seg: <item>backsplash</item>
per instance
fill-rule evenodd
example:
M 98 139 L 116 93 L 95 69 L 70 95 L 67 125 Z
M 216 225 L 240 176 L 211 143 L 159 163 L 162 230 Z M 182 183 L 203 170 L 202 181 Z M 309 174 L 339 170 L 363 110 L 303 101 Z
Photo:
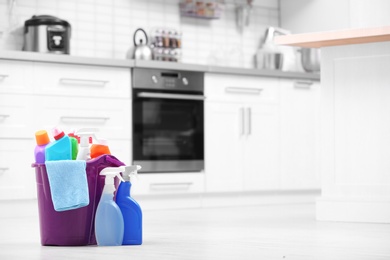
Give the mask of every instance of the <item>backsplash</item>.
M 124 59 L 129 48 L 133 48 L 133 34 L 137 28 L 143 28 L 149 35 L 156 27 L 171 28 L 182 32 L 182 61 L 186 63 L 253 68 L 253 58 L 267 27 L 279 25 L 279 9 L 278 0 L 255 0 L 251 9 L 249 25 L 241 32 L 236 25 L 236 6 L 247 2 L 243 0 L 226 0 L 220 19 L 207 20 L 180 16 L 179 4 L 180 0 L 117 0 L 113 1 L 101 0 L 0 0 L 0 29 L 0 50 L 21 50 L 23 43 L 23 29 L 24 21 L 35 15 L 49 14 L 68 21 L 72 26 L 71 47 L 71 55 L 104 58 Z M 15 2 L 12 17 L 6 18 L 9 4 Z

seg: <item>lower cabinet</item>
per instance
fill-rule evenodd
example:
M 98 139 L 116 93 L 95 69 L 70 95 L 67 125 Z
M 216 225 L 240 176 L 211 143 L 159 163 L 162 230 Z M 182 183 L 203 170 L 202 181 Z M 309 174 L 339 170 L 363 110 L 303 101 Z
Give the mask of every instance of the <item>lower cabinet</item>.
M 244 136 L 242 123 L 243 117 L 243 106 L 228 103 L 206 102 L 205 107 L 205 159 L 206 189 L 207 192 L 218 192 L 243 191 L 243 180 L 242 176 L 243 168 L 242 162 L 244 145 L 243 147 Z
M 241 76 L 232 76 L 208 74 L 205 79 L 206 85 L 205 122 L 205 157 L 206 191 L 211 192 L 274 190 L 279 188 L 279 130 L 278 79 Z
M 26 199 L 36 197 L 36 191 L 35 170 L 30 166 L 34 161 L 34 154 L 35 140 L 32 138 L 26 139 L 0 139 L 0 199 L 3 200 Z
M 132 186 L 131 190 L 132 194 L 141 195 L 160 195 L 165 194 L 170 195 L 179 194 L 183 194 L 204 193 L 204 173 L 144 173 L 142 174 L 138 174 L 138 177 L 132 179 Z
M 279 188 L 279 165 L 278 158 L 279 154 L 278 123 L 278 107 L 273 104 L 244 104 L 214 103 L 206 103 L 206 119 L 205 123 L 206 129 L 205 139 L 206 173 L 206 191 L 213 192 L 245 191 L 266 190 L 273 190 Z
M 247 108 L 248 127 L 245 138 L 243 156 L 243 169 L 244 189 L 245 191 L 268 190 L 274 190 L 279 189 L 279 183 L 280 179 L 279 172 L 279 141 L 279 106 L 276 104 L 254 104 Z
M 320 82 L 294 79 L 267 79 L 248 77 L 212 75 L 206 75 L 205 130 L 205 156 L 206 192 L 258 191 L 273 190 L 311 190 L 320 188 L 319 163 Z M 235 95 L 230 91 L 234 89 Z
M 281 148 L 280 146 L 281 158 L 281 188 L 293 190 L 296 189 L 320 189 L 320 176 L 319 171 L 320 167 L 319 154 L 320 142 L 319 138 L 320 116 L 320 86 L 319 82 L 296 80 L 281 80 L 281 85 L 280 134 Z
M 83 128 L 96 128 L 100 130 L 96 134 L 99 139 L 108 139 L 108 144 L 113 155 L 126 164 L 131 164 L 131 111 L 130 86 L 131 78 L 130 69 L 98 66 L 84 66 L 44 63 L 24 62 L 15 61 L 9 62 L 0 60 L 0 69 L 5 70 L 0 77 L 0 94 L 0 200 L 36 198 L 35 170 L 30 166 L 34 162 L 35 130 L 46 129 L 53 141 L 51 130 L 55 127 L 59 127 L 66 133 Z M 46 77 L 49 69 L 51 77 Z

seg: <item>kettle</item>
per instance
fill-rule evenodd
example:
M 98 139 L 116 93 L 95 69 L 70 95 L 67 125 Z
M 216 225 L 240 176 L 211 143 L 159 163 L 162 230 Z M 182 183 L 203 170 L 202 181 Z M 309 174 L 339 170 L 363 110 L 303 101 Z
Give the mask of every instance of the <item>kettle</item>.
M 152 51 L 150 47 L 148 45 L 148 38 L 146 32 L 142 29 L 140 28 L 136 30 L 133 37 L 134 45 L 135 46 L 132 57 L 133 58 L 137 60 L 152 60 Z M 139 39 L 139 41 L 137 44 L 136 39 L 137 33 L 138 33 L 141 32 L 144 34 L 145 38 L 145 42 L 144 44 L 143 39 Z

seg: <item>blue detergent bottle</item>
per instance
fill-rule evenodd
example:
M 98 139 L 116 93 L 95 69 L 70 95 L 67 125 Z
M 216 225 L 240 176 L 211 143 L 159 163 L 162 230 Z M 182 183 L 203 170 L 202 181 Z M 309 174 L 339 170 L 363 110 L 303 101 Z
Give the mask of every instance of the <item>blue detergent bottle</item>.
M 72 158 L 72 149 L 71 142 L 68 136 L 61 130 L 57 128 L 54 128 L 53 133 L 55 141 L 48 144 L 45 149 L 45 161 L 66 160 L 71 160 Z
M 130 194 L 131 185 L 131 175 L 136 175 L 138 170 L 142 167 L 134 164 L 133 166 L 124 166 L 125 169 L 122 173 L 123 179 L 126 181 L 120 183 L 116 196 L 116 201 L 122 213 L 124 221 L 124 230 L 123 245 L 142 245 L 142 212 L 141 208 L 137 202 L 132 198 Z
M 95 234 L 98 246 L 117 246 L 122 245 L 123 238 L 124 232 L 124 223 L 122 214 L 120 209 L 113 199 L 115 190 L 114 179 L 117 175 L 122 181 L 124 181 L 119 173 L 124 171 L 124 167 L 123 166 L 119 167 L 107 167 L 103 169 L 100 173 L 100 175 L 106 175 L 105 184 L 100 201 L 97 208 L 95 219 Z

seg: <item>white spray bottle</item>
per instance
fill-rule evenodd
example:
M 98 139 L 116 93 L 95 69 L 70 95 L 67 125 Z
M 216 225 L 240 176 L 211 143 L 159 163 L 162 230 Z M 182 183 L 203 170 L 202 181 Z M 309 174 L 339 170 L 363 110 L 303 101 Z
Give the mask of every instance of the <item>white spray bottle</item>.
M 84 160 L 86 161 L 90 159 L 90 149 L 89 138 L 91 137 L 95 137 L 96 140 L 95 133 L 99 130 L 95 128 L 83 128 L 81 129 L 80 129 L 74 134 L 80 137 L 80 142 L 77 157 L 76 159 L 79 160 Z
M 121 166 L 119 167 L 107 167 L 103 169 L 100 173 L 100 175 L 105 175 L 105 184 L 100 201 L 97 208 L 95 219 L 95 233 L 98 246 L 117 246 L 122 245 L 124 233 L 124 222 L 122 214 L 120 209 L 116 203 L 113 199 L 115 190 L 114 179 L 116 176 L 122 181 L 124 181 L 119 173 L 125 171 L 125 167 Z

